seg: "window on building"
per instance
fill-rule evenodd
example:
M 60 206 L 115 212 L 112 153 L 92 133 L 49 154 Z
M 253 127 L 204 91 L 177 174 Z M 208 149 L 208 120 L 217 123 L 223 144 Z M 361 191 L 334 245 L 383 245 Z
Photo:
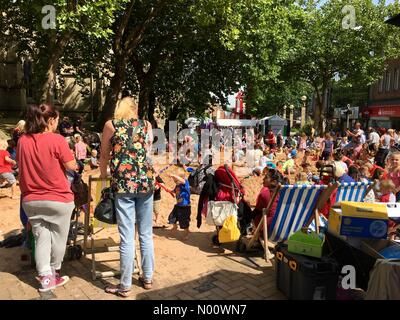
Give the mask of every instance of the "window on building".
M 386 73 L 385 86 L 385 91 L 388 92 L 390 91 L 391 87 L 391 72 L 387 71 Z
M 394 78 L 394 90 L 399 90 L 400 82 L 399 84 L 400 78 L 400 69 L 398 68 L 395 69 Z
M 378 91 L 379 93 L 383 93 L 384 82 L 384 78 L 380 78 L 382 79 L 379 79 L 378 86 Z

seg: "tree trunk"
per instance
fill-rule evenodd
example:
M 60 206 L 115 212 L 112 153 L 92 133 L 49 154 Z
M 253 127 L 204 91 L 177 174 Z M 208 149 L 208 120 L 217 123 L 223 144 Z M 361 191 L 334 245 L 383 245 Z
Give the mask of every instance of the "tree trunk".
M 41 70 L 37 76 L 38 81 L 36 89 L 38 94 L 35 96 L 35 100 L 40 103 L 45 102 L 45 103 L 54 104 L 54 90 L 56 81 L 57 71 L 59 64 L 59 62 L 63 54 L 65 48 L 68 44 L 71 39 L 72 39 L 71 34 L 68 32 L 61 36 L 57 41 L 56 35 L 52 35 L 49 40 L 49 47 L 46 52 L 40 52 L 36 70 Z M 40 67 L 43 66 L 43 69 Z
M 149 96 L 148 113 L 148 117 L 147 117 L 149 121 L 152 125 L 154 127 L 158 127 L 156 126 L 156 122 L 154 116 L 154 115 L 156 104 L 156 96 L 154 90 L 151 90 Z
M 322 95 L 318 88 L 314 88 L 317 96 L 316 99 L 316 106 L 314 116 L 314 121 L 315 129 L 316 131 L 319 135 L 323 133 L 323 124 L 325 116 L 324 112 L 325 108 L 325 91 L 325 87 L 323 87 L 322 90 Z
M 103 128 L 106 121 L 112 119 L 119 96 L 122 90 L 122 87 L 125 80 L 127 63 L 124 57 L 121 56 L 116 58 L 115 65 L 114 64 L 115 73 L 110 82 L 110 86 L 107 91 L 104 105 L 96 124 L 96 130 L 100 132 Z
M 150 88 L 148 87 L 143 83 L 140 85 L 139 94 L 139 118 L 148 120 L 149 100 L 150 92 Z
M 176 107 L 172 108 L 167 117 L 168 120 L 171 121 L 176 121 L 179 114 L 179 107 Z

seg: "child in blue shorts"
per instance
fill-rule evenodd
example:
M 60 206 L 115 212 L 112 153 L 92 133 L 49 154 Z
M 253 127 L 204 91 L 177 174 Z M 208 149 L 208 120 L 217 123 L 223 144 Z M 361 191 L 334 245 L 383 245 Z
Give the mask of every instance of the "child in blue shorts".
M 170 193 L 175 195 L 177 202 L 173 209 L 168 218 L 168 223 L 173 225 L 173 230 L 177 230 L 177 224 L 179 223 L 180 228 L 184 230 L 185 232 L 183 240 L 187 240 L 189 235 L 189 227 L 191 212 L 190 192 L 190 188 L 188 180 L 186 178 L 186 174 L 182 168 L 177 175 L 171 174 L 170 176 L 174 181 L 176 185 L 174 189 L 167 189 Z

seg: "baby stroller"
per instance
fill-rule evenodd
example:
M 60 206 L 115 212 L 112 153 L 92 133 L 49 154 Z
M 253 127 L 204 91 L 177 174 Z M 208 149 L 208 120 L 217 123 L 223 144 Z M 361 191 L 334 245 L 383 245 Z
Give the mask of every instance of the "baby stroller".
M 207 224 L 214 224 L 216 227 L 217 234 L 212 237 L 212 241 L 214 245 L 220 245 L 218 237 L 219 232 L 222 227 L 225 218 L 232 214 L 236 215 L 238 219 L 238 226 L 240 226 L 240 219 L 242 215 L 240 213 L 241 202 L 243 201 L 243 197 L 245 193 L 243 187 L 236 176 L 232 169 L 228 167 L 228 164 L 220 167 L 215 171 L 214 178 L 214 183 L 216 187 L 216 193 L 214 197 L 210 197 L 207 204 Z

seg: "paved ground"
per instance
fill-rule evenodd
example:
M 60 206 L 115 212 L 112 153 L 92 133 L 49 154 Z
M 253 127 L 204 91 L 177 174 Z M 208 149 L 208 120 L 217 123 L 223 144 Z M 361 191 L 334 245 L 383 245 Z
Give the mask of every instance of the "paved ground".
M 284 299 L 283 295 L 277 291 L 275 284 L 275 274 L 272 266 L 267 264 L 258 254 L 250 258 L 236 254 L 228 248 L 224 249 L 214 247 L 210 245 L 210 232 L 193 232 L 189 241 L 184 243 L 176 239 L 170 230 L 158 228 L 155 232 L 156 267 L 154 279 L 155 283 L 152 290 L 145 290 L 140 287 L 135 274 L 133 281 L 133 293 L 130 299 L 153 299 L 182 300 L 221 299 L 225 300 L 236 299 L 244 300 L 263 299 Z M 35 279 L 35 270 L 31 268 L 29 262 L 19 260 L 21 255 L 26 252 L 24 248 L 13 248 L 7 249 L 1 248 L 0 257 L 6 257 L 0 260 L 0 299 L 12 300 L 19 299 L 61 299 L 96 300 L 121 299 L 104 292 L 105 285 L 109 283 L 118 283 L 118 279 L 110 278 L 92 281 L 90 272 L 91 264 L 91 257 L 83 257 L 79 260 L 65 262 L 63 266 L 64 273 L 70 276 L 71 280 L 65 286 L 57 288 L 51 293 L 41 294 L 36 290 L 38 284 Z M 99 270 L 106 270 L 110 267 L 117 270 L 119 265 L 118 261 L 99 263 Z M 109 259 L 118 260 L 118 253 L 108 253 L 99 255 L 100 260 Z M 204 239 L 203 245 L 198 247 L 192 245 Z
M 283 295 L 277 291 L 275 283 L 275 273 L 272 265 L 267 265 L 259 253 L 250 258 L 233 252 L 233 247 L 216 248 L 211 245 L 211 238 L 215 233 L 215 227 L 202 224 L 201 229 L 196 227 L 196 210 L 192 209 L 191 235 L 188 241 L 181 241 L 182 232 L 174 233 L 168 229 L 154 229 L 155 260 L 154 289 L 147 291 L 141 288 L 135 275 L 133 281 L 133 293 L 130 299 L 166 299 L 170 300 L 183 299 L 243 299 L 247 300 L 258 299 L 285 299 Z M 83 257 L 79 260 L 64 262 L 62 271 L 72 279 L 68 283 L 49 294 L 41 295 L 37 291 L 38 283 L 35 279 L 36 271 L 30 267 L 29 261 L 21 261 L 21 255 L 28 252 L 23 248 L 0 248 L 0 299 L 119 299 L 118 297 L 104 293 L 104 287 L 109 283 L 118 283 L 118 279 L 114 278 L 93 281 L 91 275 L 91 256 Z M 10 190 L 0 189 L 0 241 L 22 228 L 19 219 L 19 200 L 9 199 Z M 253 204 L 262 185 L 262 177 L 255 177 L 244 181 L 246 188 L 246 196 Z M 99 263 L 99 271 L 119 268 L 119 253 L 98 254 L 98 260 L 115 260 Z M 162 191 L 161 219 L 165 224 L 175 202 L 171 196 Z M 99 233 L 97 238 L 119 242 L 117 228 Z M 169 168 L 162 176 L 167 185 L 172 186 L 172 181 L 167 174 L 175 168 Z M 198 196 L 192 195 L 193 208 L 197 208 Z M 83 176 L 85 180 L 89 174 L 95 175 L 99 173 L 90 171 Z

